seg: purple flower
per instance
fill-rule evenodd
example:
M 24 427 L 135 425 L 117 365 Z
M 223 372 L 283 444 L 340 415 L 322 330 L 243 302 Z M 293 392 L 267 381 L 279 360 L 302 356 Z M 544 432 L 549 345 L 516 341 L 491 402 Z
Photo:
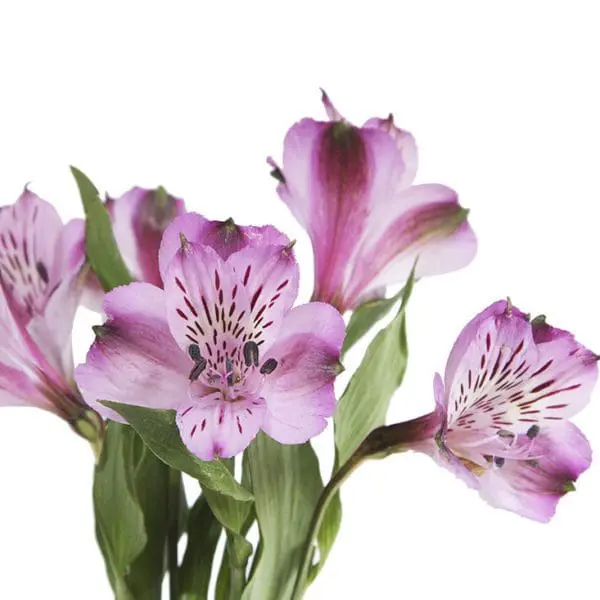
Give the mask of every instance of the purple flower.
M 434 389 L 437 407 L 436 412 L 423 418 L 431 427 L 422 427 L 425 434 L 412 444 L 413 448 L 427 453 L 479 491 L 482 497 L 494 506 L 510 510 L 535 520 L 548 521 L 553 516 L 559 499 L 570 490 L 580 474 L 590 466 L 591 449 L 584 435 L 568 420 L 588 402 L 597 378 L 597 356 L 578 343 L 571 333 L 549 326 L 542 316 L 533 320 L 505 301 L 499 301 L 487 308 L 466 326 L 455 343 L 447 363 L 444 381 L 436 374 Z
M 405 282 L 418 255 L 417 277 L 445 273 L 465 266 L 473 259 L 476 249 L 476 239 L 466 219 L 467 211 L 460 206 L 455 191 L 438 184 L 413 185 L 417 164 L 417 149 L 412 135 L 395 127 L 391 114 L 387 119 L 370 119 L 361 127 L 355 127 L 341 117 L 324 93 L 323 99 L 330 123 L 304 119 L 290 129 L 285 139 L 282 170 L 269 158 L 275 177 L 279 180 L 278 193 L 308 233 L 313 245 L 315 264 L 315 285 L 313 299 L 331 303 L 342 312 L 355 308 L 363 301 L 384 294 L 386 286 Z
M 73 425 L 90 414 L 73 381 L 71 335 L 74 317 L 84 287 L 82 228 L 81 221 L 72 221 L 65 226 L 53 207 L 26 188 L 15 204 L 0 208 L 0 329 L 2 340 L 0 352 L 0 405 L 26 405 L 39 407 L 57 414 Z
M 152 190 L 135 187 L 118 198 L 107 197 L 106 206 L 112 222 L 115 240 L 125 263 L 133 277 L 138 280 L 148 282 L 158 286 L 162 285 L 158 262 L 159 247 L 164 231 L 174 218 L 185 212 L 185 205 L 183 200 L 170 195 L 162 188 Z M 96 276 L 90 272 L 84 303 L 100 313 L 104 296 L 104 292 Z
M 314 303 L 291 308 L 297 294 L 298 268 L 288 239 L 272 227 L 237 227 L 232 221 L 214 222 L 192 213 L 177 217 L 164 233 L 159 259 L 164 289 L 147 283 L 134 283 L 108 292 L 103 306 L 109 320 L 97 331 L 97 338 L 88 354 L 86 363 L 77 368 L 76 378 L 87 400 L 107 416 L 118 419 L 117 415 L 96 403 L 100 399 L 177 411 L 177 422 L 184 444 L 202 460 L 233 456 L 245 449 L 260 429 L 281 443 L 302 443 L 323 430 L 335 407 L 333 383 L 339 369 L 339 357 L 345 326 L 340 314 L 328 304 Z

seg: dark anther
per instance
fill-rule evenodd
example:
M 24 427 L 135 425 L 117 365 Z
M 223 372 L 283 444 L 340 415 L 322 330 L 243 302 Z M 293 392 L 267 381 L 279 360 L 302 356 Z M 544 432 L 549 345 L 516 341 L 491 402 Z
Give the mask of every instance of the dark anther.
M 195 362 L 199 362 L 202 358 L 200 351 L 200 349 L 198 345 L 193 343 L 188 348 L 188 352 L 191 359 Z
M 258 366 L 259 362 L 259 351 L 257 343 L 252 341 L 249 341 L 244 344 L 243 351 L 244 359 L 246 366 L 255 365 L 253 366 Z
M 505 458 L 501 457 L 494 457 L 494 464 L 499 468 L 503 467 L 505 463 Z
M 264 364 L 262 366 L 260 370 L 260 373 L 265 375 L 268 374 L 272 373 L 274 371 L 278 364 L 277 360 L 271 358 L 267 360 L 266 360 Z
M 201 357 L 196 363 L 192 369 L 189 376 L 190 381 L 194 381 L 198 379 L 207 366 L 207 360 Z
M 232 387 L 234 384 L 233 363 L 229 357 L 227 357 L 226 360 L 227 381 L 228 387 Z
M 540 428 L 538 425 L 532 425 L 527 432 L 527 437 L 532 440 L 539 434 Z
M 499 430 L 497 434 L 500 437 L 506 439 L 511 439 L 515 437 L 515 435 L 511 432 L 507 430 Z
M 49 277 L 47 269 L 43 262 L 37 262 L 36 267 L 39 276 L 42 280 L 46 285 L 49 281 Z

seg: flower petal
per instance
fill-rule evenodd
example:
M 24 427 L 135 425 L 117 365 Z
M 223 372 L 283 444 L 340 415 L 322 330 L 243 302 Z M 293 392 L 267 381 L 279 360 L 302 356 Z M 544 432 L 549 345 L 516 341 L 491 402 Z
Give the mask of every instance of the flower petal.
M 26 320 L 35 312 L 42 312 L 47 300 L 56 282 L 53 273 L 53 265 L 59 240 L 63 226 L 59 216 L 54 207 L 26 189 L 13 205 L 3 207 L 0 211 L 0 274 L 18 309 L 21 314 L 21 318 Z
M 97 332 L 96 340 L 89 351 L 85 363 L 77 368 L 75 377 L 87 403 L 106 416 L 118 420 L 123 420 L 115 413 L 99 404 L 97 400 L 107 400 L 161 409 L 178 408 L 188 397 L 188 374 L 190 366 L 189 360 L 180 350 L 171 335 L 166 316 L 164 291 L 147 283 L 133 283 L 115 289 L 106 295 L 104 309 L 109 319 Z
M 341 122 L 323 123 L 305 119 L 290 129 L 285 140 L 283 168 L 284 183 L 278 186 L 279 195 L 307 230 L 312 240 L 315 258 L 315 299 L 330 302 L 337 306 L 343 305 L 343 290 L 357 245 L 365 229 L 369 212 L 375 203 L 386 204 L 394 193 L 397 179 L 402 170 L 399 151 L 389 135 L 374 129 L 359 129 Z
M 580 410 L 588 401 L 597 378 L 596 356 L 576 342 L 571 335 L 558 335 L 552 341 L 535 344 L 532 327 L 524 314 L 506 303 L 504 312 L 498 314 L 503 305 L 497 303 L 474 321 L 479 323 L 476 330 L 471 323 L 466 329 L 475 335 L 467 346 L 466 339 L 459 339 L 458 347 L 465 350 L 460 363 L 451 355 L 451 368 L 447 374 L 448 412 L 449 430 L 472 431 L 489 429 L 491 433 L 503 430 L 516 434 L 526 433 L 533 425 L 542 426 L 568 418 Z
M 19 369 L 0 363 L 0 406 L 35 406 L 52 412 L 56 412 L 55 408 L 52 404 L 41 392 L 28 375 Z
M 201 355 L 207 360 L 210 367 L 222 371 L 227 356 L 239 359 L 240 347 L 248 338 L 251 308 L 246 289 L 240 281 L 231 264 L 222 260 L 213 248 L 185 242 L 169 265 L 164 283 L 167 301 L 167 315 L 171 332 L 181 349 L 188 352 L 190 345 L 197 344 Z
M 223 260 L 227 260 L 232 254 L 239 251 L 248 246 L 257 247 L 264 245 L 289 245 L 289 238 L 271 226 L 254 227 L 250 226 L 238 226 L 230 219 L 226 221 L 210 221 L 196 213 L 187 213 L 175 219 L 165 232 L 162 240 L 159 257 L 161 274 L 165 277 L 169 263 L 173 259 L 181 245 L 181 234 L 192 244 L 211 246 Z
M 62 229 L 56 248 L 51 277 L 52 290 L 47 299 L 43 313 L 34 316 L 28 326 L 28 330 L 42 352 L 58 371 L 70 379 L 73 372 L 73 360 L 71 339 L 75 315 L 88 281 L 89 271 L 83 269 L 85 257 L 82 233 L 84 221 L 78 219 L 70 222 Z
M 162 188 L 153 190 L 135 187 L 118 198 L 108 198 L 106 205 L 112 220 L 115 239 L 127 266 L 135 278 L 159 286 L 161 285 L 158 254 L 163 233 L 174 218 L 185 212 L 185 205 L 183 200 L 170 195 Z
M 396 127 L 391 113 L 387 119 L 375 118 L 369 119 L 362 127 L 378 129 L 385 132 L 392 137 L 401 153 L 404 170 L 398 182 L 398 189 L 400 190 L 409 187 L 413 182 L 416 175 L 418 164 L 418 154 L 416 142 L 413 136 L 409 132 Z
M 559 499 L 572 489 L 572 483 L 591 465 L 591 449 L 585 437 L 574 424 L 563 422 L 546 430 L 535 439 L 535 447 L 532 451 L 540 456 L 535 461 L 509 460 L 500 469 L 490 469 L 480 478 L 480 492 L 483 498 L 493 506 L 515 512 L 528 518 L 543 522 L 549 521 L 554 515 Z
M 299 270 L 292 248 L 288 246 L 261 246 L 255 248 L 250 246 L 231 256 L 228 262 L 233 268 L 240 283 L 249 299 L 250 316 L 248 330 L 261 348 L 261 352 L 267 349 L 276 337 L 283 317 L 292 306 L 298 294 Z
M 223 401 L 220 394 L 214 394 L 207 396 L 196 396 L 192 391 L 192 398 L 182 405 L 177 412 L 177 424 L 183 441 L 189 450 L 202 460 L 209 461 L 215 458 L 227 458 L 235 456 L 244 450 L 254 438 L 260 429 L 265 410 L 264 401 L 260 399 L 245 399 L 234 402 Z
M 431 184 L 412 187 L 398 194 L 383 212 L 378 206 L 371 215 L 345 297 L 348 306 L 355 307 L 363 295 L 382 286 L 405 282 L 409 275 L 417 258 L 416 277 L 441 274 L 464 267 L 473 259 L 477 246 L 475 236 L 466 220 L 466 211 L 459 205 L 455 191 L 440 185 Z
M 262 391 L 267 407 L 263 428 L 267 434 L 282 443 L 302 443 L 321 432 L 327 426 L 326 418 L 332 416 L 335 409 L 335 398 L 333 383 L 340 369 L 339 358 L 345 332 L 343 319 L 336 309 L 325 303 L 310 303 L 292 309 L 285 318 L 281 329 L 282 335 L 263 356 L 263 365 L 268 361 L 276 361 L 275 369 L 265 376 L 265 381 Z

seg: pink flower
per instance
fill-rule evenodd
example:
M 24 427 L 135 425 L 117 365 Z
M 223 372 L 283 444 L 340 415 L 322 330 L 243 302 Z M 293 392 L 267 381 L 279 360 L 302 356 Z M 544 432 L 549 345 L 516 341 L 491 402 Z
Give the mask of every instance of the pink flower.
M 64 226 L 54 207 L 26 189 L 14 204 L 0 208 L 0 330 L 2 338 L 0 353 L 0 405 L 25 405 L 34 406 L 53 412 L 77 427 L 77 422 L 92 415 L 84 403 L 73 381 L 71 335 L 74 317 L 84 285 L 83 252 L 80 221 L 72 221 Z
M 417 150 L 413 136 L 395 126 L 391 114 L 388 119 L 370 119 L 361 127 L 355 127 L 341 117 L 324 93 L 323 100 L 331 123 L 304 119 L 290 129 L 285 139 L 282 170 L 269 158 L 275 177 L 279 180 L 278 193 L 308 233 L 313 245 L 315 265 L 315 285 L 313 299 L 329 302 L 342 312 L 355 308 L 366 299 L 384 294 L 386 286 L 405 282 L 418 255 L 417 277 L 444 273 L 466 266 L 472 259 L 476 250 L 476 239 L 466 219 L 467 213 L 460 205 L 455 191 L 438 184 L 412 185 L 416 174 Z
M 170 195 L 162 188 L 152 190 L 136 187 L 117 198 L 107 197 L 106 206 L 112 222 L 115 240 L 125 263 L 133 277 L 138 280 L 161 286 L 162 282 L 158 265 L 158 254 L 163 232 L 175 217 L 185 212 L 185 205 L 183 200 Z M 104 295 L 101 285 L 94 274 L 90 272 L 84 303 L 92 309 L 100 312 Z
M 332 384 L 338 372 L 340 350 L 344 335 L 344 322 L 338 312 L 327 304 L 315 303 L 291 308 L 297 294 L 298 268 L 288 239 L 272 227 L 237 227 L 232 221 L 212 222 L 192 213 L 178 217 L 166 230 L 161 246 L 159 261 L 164 289 L 147 283 L 136 283 L 115 289 L 106 296 L 104 309 L 109 317 L 88 354 L 86 363 L 77 368 L 76 378 L 88 402 L 113 419 L 119 417 L 96 403 L 100 399 L 177 411 L 177 422 L 183 441 L 191 451 L 203 460 L 232 456 L 244 450 L 260 429 L 281 443 L 302 443 L 323 430 L 336 405 Z
M 591 449 L 585 437 L 568 419 L 587 405 L 597 378 L 597 356 L 578 343 L 571 333 L 549 326 L 542 317 L 532 320 L 506 301 L 500 301 L 490 306 L 467 325 L 454 345 L 447 364 L 444 380 L 436 374 L 434 389 L 437 407 L 436 412 L 420 419 L 428 424 L 413 441 L 412 448 L 425 452 L 479 491 L 482 497 L 494 506 L 510 510 L 535 520 L 548 521 L 553 515 L 560 497 L 574 488 L 573 483 L 591 463 Z

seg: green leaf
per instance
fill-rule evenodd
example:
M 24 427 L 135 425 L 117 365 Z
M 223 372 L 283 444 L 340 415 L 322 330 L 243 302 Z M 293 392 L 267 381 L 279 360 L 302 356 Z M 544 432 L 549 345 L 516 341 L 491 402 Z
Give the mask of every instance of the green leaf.
M 86 217 L 85 231 L 86 235 L 86 251 L 89 263 L 96 274 L 105 291 L 109 291 L 115 287 L 129 283 L 133 280 L 121 256 L 114 238 L 111 222 L 105 206 L 99 196 L 97 189 L 86 175 L 75 167 L 70 168 L 78 186 Z
M 223 557 L 223 561 L 228 563 L 227 584 L 227 597 L 231 600 L 235 598 L 239 599 L 245 584 L 245 575 L 247 562 L 252 553 L 252 545 L 244 538 L 253 520 L 253 504 L 249 502 L 241 502 L 228 496 L 206 489 L 202 489 L 214 515 L 227 531 L 227 540 L 226 551 Z M 234 469 L 234 459 L 223 461 L 233 475 Z
M 209 585 L 215 551 L 222 529 L 221 525 L 214 516 L 205 497 L 200 496 L 190 511 L 188 522 L 188 539 L 186 551 L 181 565 L 179 578 L 180 592 L 179 600 L 208 600 Z
M 336 539 L 341 525 L 342 515 L 342 507 L 340 494 L 336 492 L 325 512 L 322 523 L 317 535 L 320 558 L 318 563 L 312 566 L 309 575 L 309 581 L 312 582 L 316 578 L 326 561 Z
M 93 495 L 98 543 L 104 556 L 110 581 L 118 598 L 136 599 L 126 582 L 126 577 L 137 558 L 142 554 L 147 542 L 143 513 L 139 503 L 134 483 L 135 475 L 133 466 L 134 448 L 136 434 L 130 427 L 114 422 L 108 422 L 106 429 L 102 455 L 95 471 Z
M 403 288 L 395 295 L 389 298 L 378 299 L 369 301 L 360 305 L 352 314 L 346 329 L 346 334 L 342 350 L 342 357 L 382 318 L 388 314 L 395 304 L 403 295 Z
M 212 490 L 241 501 L 252 501 L 252 494 L 237 482 L 223 461 L 217 459 L 212 461 L 202 461 L 189 452 L 181 440 L 175 420 L 175 411 L 169 410 L 156 410 L 137 406 L 105 401 L 104 405 L 116 411 L 133 427 L 156 456 L 171 467 L 184 472 L 198 480 L 205 490 Z
M 386 328 L 379 332 L 369 346 L 363 359 L 340 400 L 334 417 L 336 450 L 339 461 L 337 465 L 343 465 L 358 446 L 373 429 L 384 424 L 391 398 L 402 382 L 406 370 L 408 351 L 406 333 L 405 311 L 414 283 L 414 269 L 406 285 L 399 311 L 392 321 Z
M 147 542 L 143 551 L 132 564 L 130 571 L 126 578 L 128 586 L 134 597 L 143 600 L 160 600 L 162 583 L 165 570 L 165 547 L 169 517 L 168 495 L 169 469 L 167 465 L 161 461 L 149 450 L 137 433 L 133 441 L 134 447 L 134 454 L 139 453 L 139 459 L 135 460 L 134 475 L 134 483 L 138 503 L 144 515 L 144 526 L 147 537 Z
M 245 452 L 255 499 L 255 508 L 261 536 L 260 555 L 250 580 L 242 596 L 243 600 L 289 600 L 298 570 L 300 557 L 314 510 L 323 487 L 317 457 L 310 443 L 299 445 L 281 445 L 260 432 Z

